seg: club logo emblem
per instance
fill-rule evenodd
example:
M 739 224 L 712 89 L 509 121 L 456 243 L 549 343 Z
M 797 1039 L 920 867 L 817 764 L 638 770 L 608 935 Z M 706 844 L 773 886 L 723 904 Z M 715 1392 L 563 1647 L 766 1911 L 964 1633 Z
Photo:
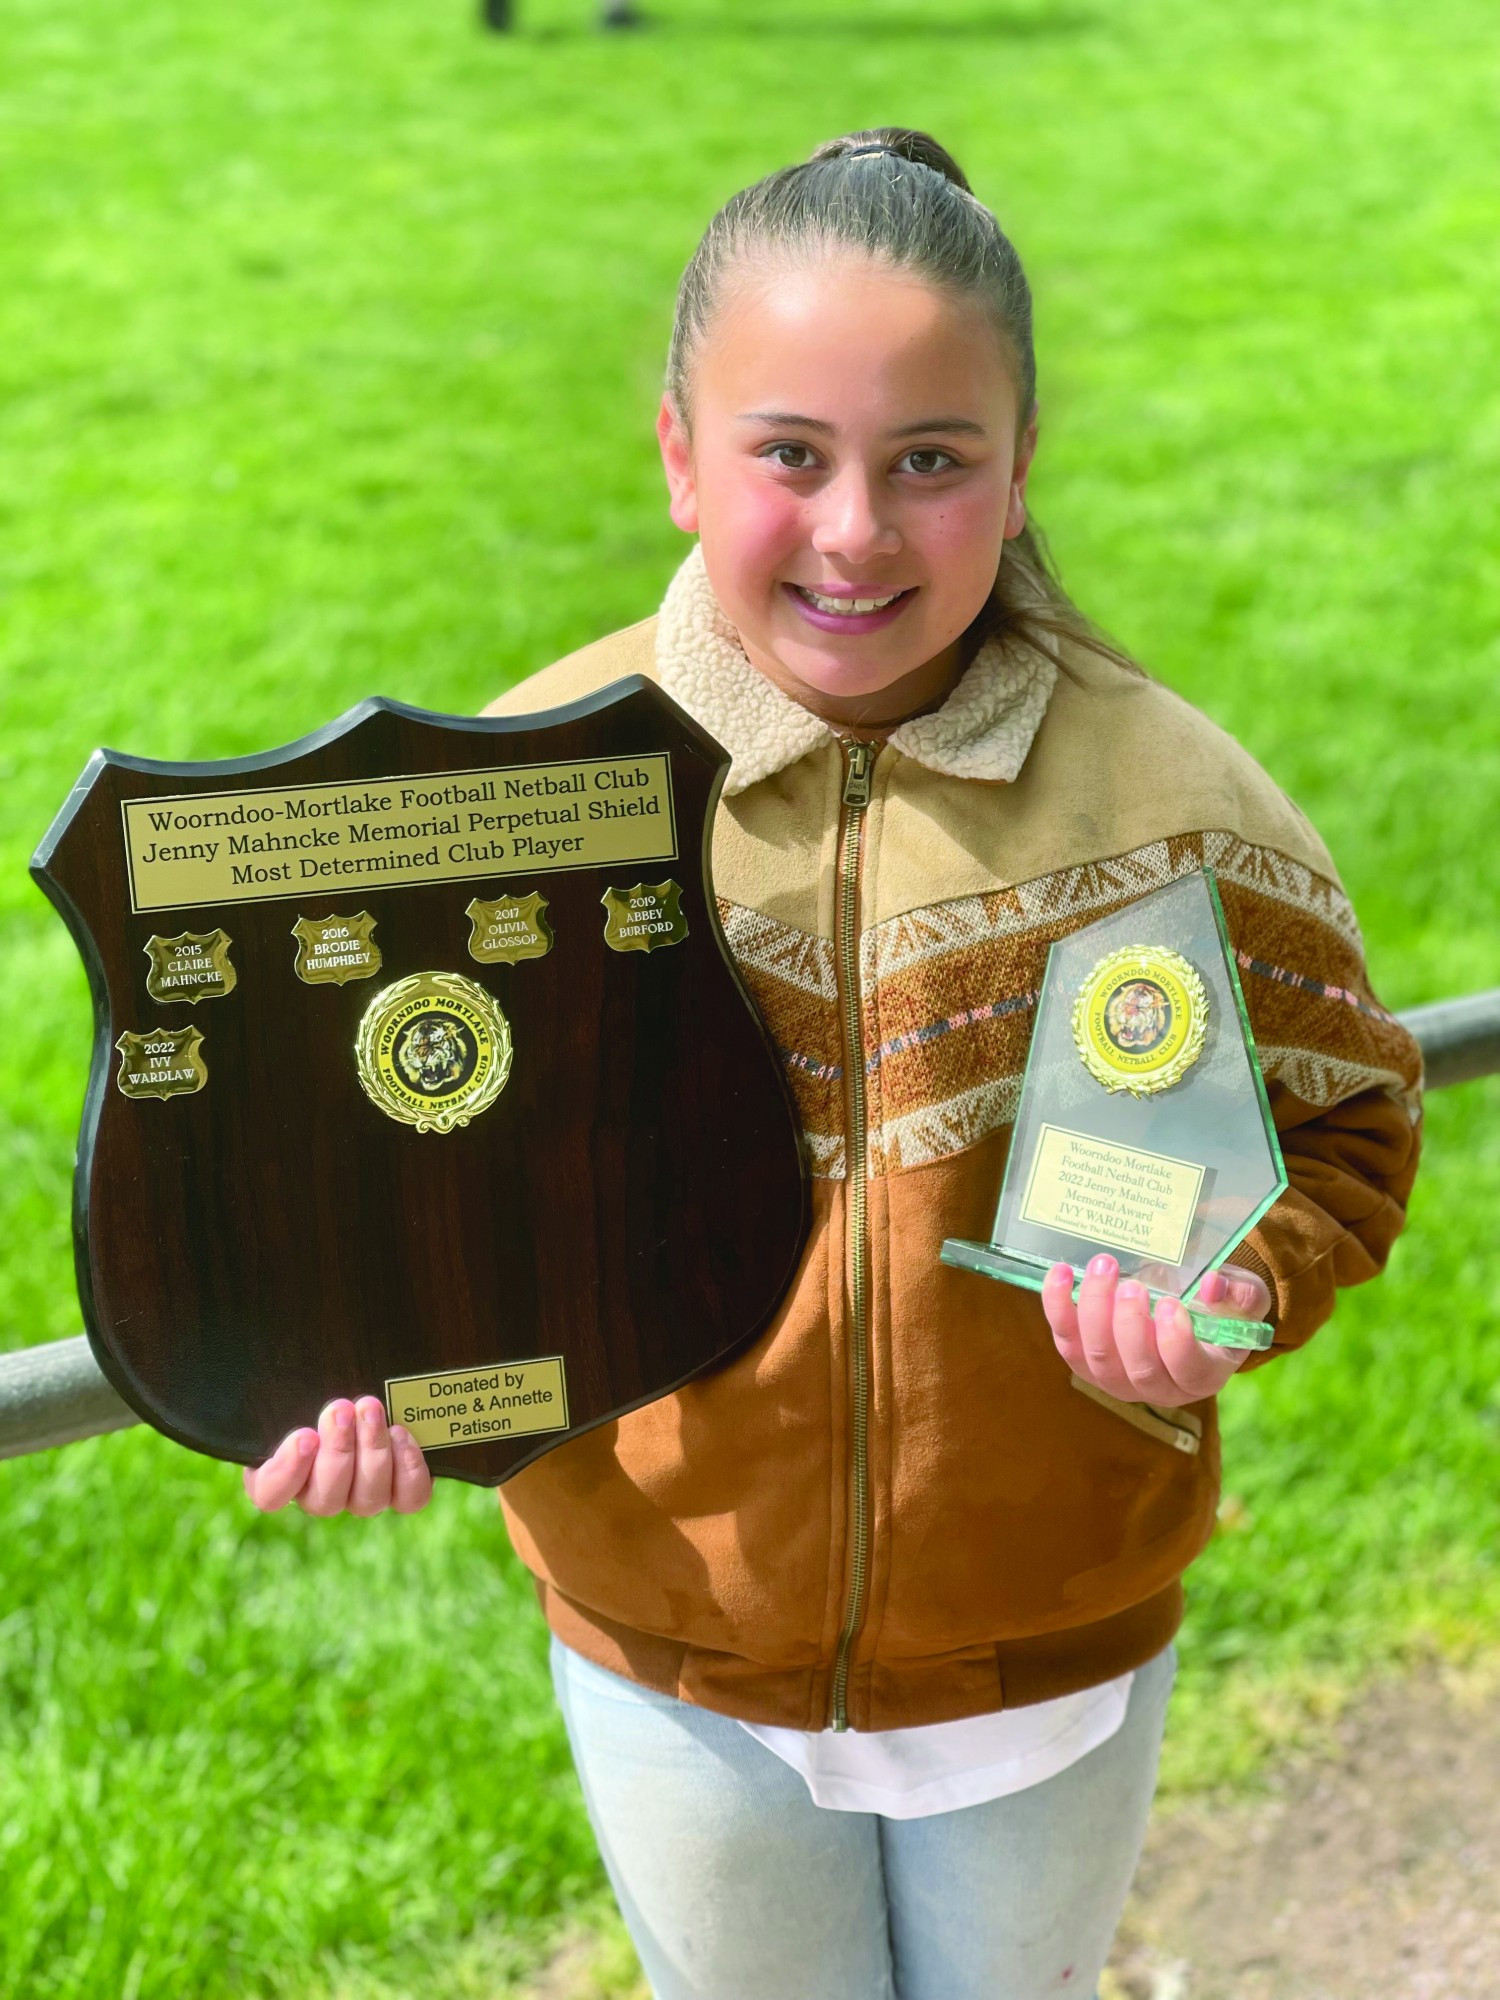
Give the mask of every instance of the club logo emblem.
M 1180 1080 L 1203 1052 L 1209 1015 L 1207 992 L 1198 973 L 1186 958 L 1163 947 L 1127 947 L 1099 960 L 1086 976 L 1073 1005 L 1072 1034 L 1086 1068 L 1106 1089 L 1144 1096 L 1166 1089 Z
M 508 1020 L 492 996 L 480 985 L 456 973 L 428 972 L 401 980 L 375 994 L 362 1018 L 355 1043 L 359 1079 L 368 1096 L 387 1115 L 420 1131 L 446 1132 L 465 1125 L 494 1102 L 507 1082 L 512 1062 L 512 1040 Z

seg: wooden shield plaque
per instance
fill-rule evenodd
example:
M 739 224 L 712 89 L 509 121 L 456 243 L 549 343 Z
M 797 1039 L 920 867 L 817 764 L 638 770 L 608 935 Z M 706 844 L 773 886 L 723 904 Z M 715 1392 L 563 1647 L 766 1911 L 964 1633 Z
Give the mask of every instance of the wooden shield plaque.
M 514 718 L 446 717 L 372 699 L 316 735 L 261 757 L 180 766 L 97 752 L 37 853 L 32 872 L 68 922 L 91 976 L 96 1032 L 75 1180 L 75 1256 L 86 1327 L 102 1369 L 131 1408 L 174 1440 L 223 1459 L 255 1463 L 337 1396 L 379 1395 L 422 1444 L 434 1472 L 492 1486 L 572 1436 L 682 1385 L 763 1330 L 790 1282 L 809 1224 L 795 1113 L 780 1063 L 728 957 L 712 896 L 709 836 L 727 753 L 654 684 L 632 677 L 564 709 Z

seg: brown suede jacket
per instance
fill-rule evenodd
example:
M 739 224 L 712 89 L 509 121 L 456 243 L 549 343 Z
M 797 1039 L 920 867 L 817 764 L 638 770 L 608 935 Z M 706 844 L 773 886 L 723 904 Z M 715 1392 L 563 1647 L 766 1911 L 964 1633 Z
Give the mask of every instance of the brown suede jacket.
M 1086 1390 L 1058 1356 L 1036 1295 L 940 1264 L 942 1239 L 988 1237 L 1049 944 L 1205 862 L 1215 868 L 1291 1184 L 1235 1255 L 1271 1285 L 1277 1341 L 1249 1367 L 1301 1345 L 1334 1309 L 1335 1289 L 1376 1275 L 1401 1227 L 1419 1153 L 1421 1065 L 1416 1042 L 1371 994 L 1356 918 L 1325 848 L 1304 816 L 1232 739 L 1169 689 L 1073 647 L 1053 657 L 990 639 L 941 709 L 899 726 L 874 755 L 864 804 L 855 751 L 751 668 L 693 547 L 656 614 L 533 675 L 493 706 L 506 714 L 558 706 L 630 673 L 653 677 L 733 754 L 712 840 L 715 887 L 726 940 L 785 1060 L 800 1110 L 814 1190 L 814 1228 L 793 1285 L 770 1329 L 729 1365 L 549 1454 L 501 1489 L 506 1519 L 555 1633 L 585 1656 L 638 1682 L 746 1720 L 804 1728 L 915 1726 L 1035 1702 L 1109 1679 L 1161 1650 L 1182 1618 L 1182 1574 L 1212 1533 L 1220 1472 L 1215 1402 L 1157 1411 Z

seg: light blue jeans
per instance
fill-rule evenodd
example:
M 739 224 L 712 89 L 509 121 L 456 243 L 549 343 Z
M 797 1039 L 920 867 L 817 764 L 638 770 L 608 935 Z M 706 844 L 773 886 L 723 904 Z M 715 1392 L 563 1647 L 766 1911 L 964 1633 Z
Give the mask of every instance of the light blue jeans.
M 1056 1777 L 992 1802 L 907 1821 L 817 1807 L 799 1775 L 730 1718 L 633 1685 L 552 1641 L 553 1678 L 594 1831 L 623 1916 L 657 2000 L 1035 2000 L 1058 1995 L 1088 2000 L 1107 1957 L 1144 1839 L 1177 1657 L 1172 1645 L 1136 1673 L 1121 1730 Z

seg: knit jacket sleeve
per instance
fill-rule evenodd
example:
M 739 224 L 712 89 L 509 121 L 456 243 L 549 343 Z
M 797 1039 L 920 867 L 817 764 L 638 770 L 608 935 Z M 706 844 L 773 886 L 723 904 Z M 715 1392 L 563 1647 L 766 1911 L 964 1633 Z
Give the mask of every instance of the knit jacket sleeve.
M 1288 1187 L 1229 1260 L 1261 1275 L 1271 1291 L 1275 1343 L 1243 1364 L 1253 1368 L 1304 1344 L 1334 1311 L 1336 1288 L 1361 1283 L 1381 1272 L 1404 1222 L 1420 1153 L 1422 1062 L 1416 1039 L 1374 998 L 1352 909 L 1331 884 L 1323 915 L 1294 911 L 1251 889 L 1225 887 L 1225 909 L 1288 1178 Z

